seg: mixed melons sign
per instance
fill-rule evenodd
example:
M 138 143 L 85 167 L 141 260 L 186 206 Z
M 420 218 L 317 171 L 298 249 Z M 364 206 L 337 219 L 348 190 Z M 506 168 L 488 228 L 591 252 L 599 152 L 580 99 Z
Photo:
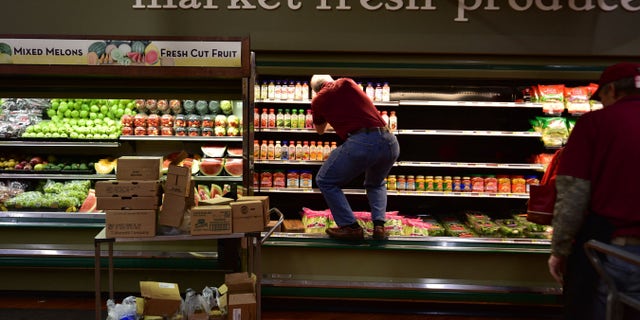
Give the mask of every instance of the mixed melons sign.
M 7 64 L 86 65 L 154 66 L 219 67 L 241 67 L 242 41 L 163 41 L 141 40 L 88 40 L 66 39 L 20 39 L 0 38 L 0 63 Z

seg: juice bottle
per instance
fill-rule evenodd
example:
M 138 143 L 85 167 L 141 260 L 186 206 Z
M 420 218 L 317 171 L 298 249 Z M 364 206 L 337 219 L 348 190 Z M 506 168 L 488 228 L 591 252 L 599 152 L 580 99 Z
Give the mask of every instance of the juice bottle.
M 337 142 L 333 141 L 331 142 L 331 146 L 330 148 L 331 152 L 336 149 L 337 149 Z
M 254 140 L 253 154 L 254 160 L 256 160 L 260 159 L 261 146 L 260 145 L 259 140 Z
M 268 112 L 267 108 L 263 108 L 260 117 L 260 127 L 263 128 L 267 128 L 268 126 Z
M 382 87 L 381 83 L 376 83 L 376 85 L 374 89 L 374 101 L 382 101 Z
M 289 160 L 289 152 L 288 141 L 282 141 L 281 154 L 281 159 L 284 160 Z
M 282 85 L 280 81 L 276 81 L 275 88 L 275 100 L 282 100 Z
M 267 99 L 272 100 L 276 99 L 275 98 L 275 84 L 273 80 L 271 80 L 268 85 L 267 94 Z
M 286 128 L 291 128 L 291 116 L 290 111 L 289 109 L 285 109 L 285 112 L 283 118 L 283 127 Z
M 301 81 L 297 81 L 295 85 L 294 98 L 294 100 L 298 100 L 296 101 L 302 100 L 302 86 L 300 82 Z
M 295 142 L 292 140 L 289 145 L 288 150 L 288 154 L 289 160 L 296 160 L 296 151 Z
M 317 160 L 317 149 L 315 141 L 311 141 L 310 143 L 309 150 L 309 160 L 313 161 Z
M 309 86 L 307 82 L 305 80 L 302 85 L 301 92 L 302 100 L 305 101 L 309 100 Z
M 299 112 L 298 119 L 298 128 L 305 128 L 306 118 L 305 114 L 303 109 L 299 109 L 298 112 Z
M 302 160 L 308 161 L 309 159 L 310 161 L 310 148 L 308 140 L 303 142 L 302 151 Z
M 327 159 L 328 158 L 330 153 L 332 150 L 329 142 L 324 142 L 323 151 L 323 161 Z
M 389 82 L 384 82 L 382 88 L 382 101 L 388 102 L 389 100 L 390 102 L 390 87 L 388 83 Z
M 268 85 L 266 81 L 263 81 L 261 86 L 260 99 L 263 100 L 267 100 L 268 98 Z
M 281 108 L 277 110 L 276 119 L 276 128 L 283 128 L 284 126 L 284 115 Z
M 290 128 L 298 128 L 298 116 L 295 108 L 290 111 L 292 111 L 290 117 Z
M 293 81 L 290 81 L 287 87 L 287 100 L 294 100 L 295 96 L 295 85 Z
M 268 120 L 268 128 L 275 128 L 276 126 L 276 117 L 275 110 L 272 108 L 269 109 Z
M 295 149 L 296 159 L 299 160 L 304 160 L 304 155 L 302 143 L 301 141 L 296 141 Z
M 282 158 L 282 146 L 280 141 L 276 141 L 274 149 L 274 160 L 281 160 Z
M 267 140 L 262 140 L 262 143 L 260 147 L 260 159 L 262 160 L 266 160 L 268 155 L 268 149 Z
M 258 108 L 254 108 L 254 117 L 253 121 L 254 125 L 254 129 L 256 129 L 260 128 L 260 117 L 259 110 Z
M 368 82 L 366 87 L 365 90 L 366 95 L 373 101 L 374 99 L 374 90 L 375 90 L 371 82 Z
M 254 101 L 256 101 L 260 99 L 261 93 L 261 88 L 259 84 L 257 82 L 254 86 Z
M 305 117 L 305 125 L 304 127 L 308 129 L 313 129 L 314 127 L 313 121 L 312 110 L 311 109 L 307 109 Z
M 382 117 L 384 121 L 386 126 L 389 127 L 389 117 L 387 111 L 382 111 L 381 113 L 381 117 Z
M 395 110 L 390 112 L 389 121 L 389 129 L 392 133 L 393 132 L 397 130 L 397 118 Z
M 267 159 L 270 160 L 274 160 L 275 156 L 275 147 L 274 142 L 273 140 L 269 140 L 267 146 Z

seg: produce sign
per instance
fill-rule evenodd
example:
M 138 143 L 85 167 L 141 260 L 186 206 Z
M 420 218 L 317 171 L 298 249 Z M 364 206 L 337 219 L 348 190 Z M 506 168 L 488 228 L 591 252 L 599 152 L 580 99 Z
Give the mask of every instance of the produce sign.
M 0 64 L 33 64 L 56 65 L 100 65 L 141 66 L 226 67 L 241 67 L 242 41 L 164 41 L 142 40 L 87 40 L 65 39 L 6 39 L 0 38 Z

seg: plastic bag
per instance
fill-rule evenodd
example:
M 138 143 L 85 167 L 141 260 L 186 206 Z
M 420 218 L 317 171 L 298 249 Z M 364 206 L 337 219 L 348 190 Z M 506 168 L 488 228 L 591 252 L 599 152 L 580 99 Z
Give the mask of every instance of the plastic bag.
M 203 313 L 207 315 L 207 318 L 210 311 L 209 305 L 201 294 L 195 292 L 195 290 L 189 288 L 186 292 L 184 303 L 183 311 L 183 315 L 186 320 L 191 319 L 194 315 Z
M 107 305 L 108 313 L 107 320 L 138 320 L 136 304 L 136 299 L 134 296 L 130 296 L 122 300 L 122 304 L 117 304 L 111 299 L 107 300 Z

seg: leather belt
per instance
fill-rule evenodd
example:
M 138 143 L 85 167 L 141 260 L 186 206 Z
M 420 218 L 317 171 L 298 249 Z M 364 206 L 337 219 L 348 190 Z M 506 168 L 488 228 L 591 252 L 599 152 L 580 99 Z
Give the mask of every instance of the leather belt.
M 382 133 L 389 132 L 389 129 L 386 127 L 371 127 L 367 128 L 362 128 L 358 130 L 352 132 L 347 135 L 350 136 L 361 133 L 366 133 L 375 132 Z
M 633 237 L 626 236 L 622 237 L 615 237 L 611 239 L 611 244 L 621 246 L 640 246 L 640 237 Z

